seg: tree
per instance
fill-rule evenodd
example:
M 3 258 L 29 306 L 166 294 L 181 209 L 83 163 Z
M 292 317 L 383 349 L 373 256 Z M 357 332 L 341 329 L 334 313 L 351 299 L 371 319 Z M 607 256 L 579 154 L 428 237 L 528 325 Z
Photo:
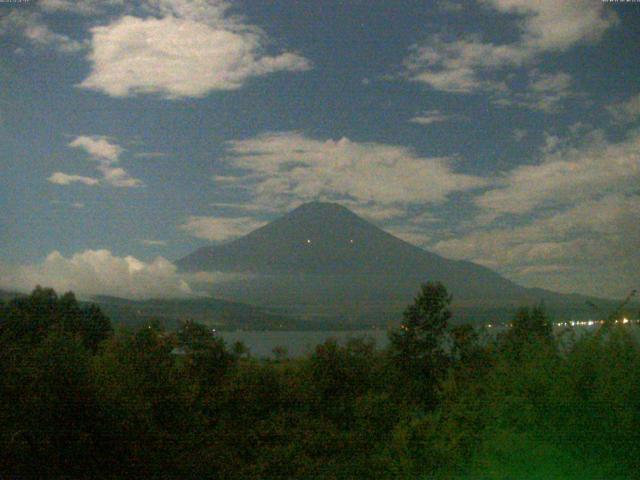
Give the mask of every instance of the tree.
M 214 384 L 219 382 L 222 377 L 234 363 L 236 359 L 233 354 L 229 352 L 223 339 L 214 335 L 209 327 L 191 321 L 183 323 L 177 333 L 178 342 L 186 351 L 185 368 L 188 374 L 204 384 Z
M 449 307 L 452 297 L 441 282 L 428 282 L 421 286 L 420 290 L 413 303 L 407 307 L 403 314 L 403 321 L 399 329 L 391 332 L 390 337 L 391 344 L 390 351 L 393 362 L 401 375 L 408 377 L 409 395 L 422 397 L 415 399 L 432 408 L 435 404 L 435 391 L 438 379 L 442 376 L 446 368 L 446 356 L 443 350 L 443 342 L 451 315 Z
M 459 325 L 452 328 L 450 333 L 451 345 L 451 355 L 453 359 L 463 363 L 468 363 L 480 349 L 479 342 L 479 335 L 471 325 L 467 324 Z
M 58 331 L 51 331 L 38 344 L 14 353 L 10 358 L 0 359 L 6 368 L 0 381 L 0 464 L 0 472 L 11 478 L 52 478 L 64 475 L 72 477 L 89 476 L 95 467 L 93 447 L 91 437 L 96 410 L 89 372 L 89 354 L 79 339 Z
M 539 305 L 532 308 L 522 307 L 516 313 L 513 320 L 511 329 L 504 333 L 500 338 L 501 343 L 509 349 L 519 351 L 522 346 L 536 342 L 542 342 L 546 344 L 553 344 L 553 334 L 552 325 L 542 305 Z
M 53 289 L 37 286 L 29 296 L 16 298 L 10 301 L 1 312 L 0 325 L 0 343 L 32 345 L 38 344 L 52 331 L 56 331 L 79 337 L 85 347 L 95 353 L 99 343 L 109 337 L 113 333 L 109 318 L 103 314 L 97 305 L 81 306 L 71 291 L 59 297 Z

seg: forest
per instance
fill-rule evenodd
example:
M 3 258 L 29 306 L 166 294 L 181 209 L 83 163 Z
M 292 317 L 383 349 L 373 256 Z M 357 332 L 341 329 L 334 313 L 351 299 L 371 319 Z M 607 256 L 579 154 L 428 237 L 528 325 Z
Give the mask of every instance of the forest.
M 242 344 L 228 345 L 203 325 L 187 321 L 171 332 L 158 324 L 116 329 L 98 307 L 79 303 L 71 292 L 60 295 L 48 288 L 36 288 L 30 295 L 0 302 L 0 478 L 363 479 L 600 479 L 640 477 L 640 345 L 630 326 L 617 324 L 614 312 L 598 329 L 580 334 L 569 328 L 555 333 L 542 305 L 518 310 L 507 330 L 489 338 L 472 326 L 456 324 L 450 309 L 451 297 L 441 283 L 425 283 L 407 308 L 397 328 L 389 331 L 389 346 L 381 350 L 365 338 L 341 344 L 330 339 L 302 358 L 254 359 Z

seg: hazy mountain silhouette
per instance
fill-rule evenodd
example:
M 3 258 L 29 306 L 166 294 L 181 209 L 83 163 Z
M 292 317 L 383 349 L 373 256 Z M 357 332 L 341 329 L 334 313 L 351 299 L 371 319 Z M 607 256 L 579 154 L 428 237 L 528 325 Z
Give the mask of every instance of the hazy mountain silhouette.
M 238 301 L 246 301 L 283 309 L 298 314 L 316 316 L 337 314 L 362 320 L 363 315 L 372 315 L 378 319 L 398 310 L 410 301 L 422 281 L 437 280 L 445 284 L 454 297 L 454 304 L 459 307 L 493 309 L 543 301 L 551 305 L 584 305 L 584 297 L 562 295 L 545 290 L 524 288 L 485 267 L 466 261 L 450 260 L 410 244 L 378 228 L 339 204 L 313 202 L 302 205 L 284 216 L 230 243 L 202 248 L 176 262 L 181 271 L 217 271 L 250 274 L 241 280 L 216 285 L 213 294 Z

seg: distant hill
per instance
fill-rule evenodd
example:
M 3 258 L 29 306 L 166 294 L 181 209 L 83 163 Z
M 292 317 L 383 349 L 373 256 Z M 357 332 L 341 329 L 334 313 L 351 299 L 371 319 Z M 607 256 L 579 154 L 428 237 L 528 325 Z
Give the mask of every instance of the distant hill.
M 219 271 L 245 274 L 242 279 L 218 284 L 212 290 L 215 296 L 265 306 L 311 319 L 321 318 L 376 323 L 394 320 L 410 301 L 421 283 L 430 280 L 437 280 L 445 284 L 454 297 L 454 307 L 459 318 L 466 320 L 481 320 L 509 317 L 517 306 L 544 302 L 552 313 L 566 317 L 581 318 L 594 313 L 585 305 L 588 298 L 578 295 L 565 295 L 542 289 L 525 288 L 482 266 L 466 261 L 450 260 L 410 244 L 380 229 L 339 204 L 314 202 L 302 205 L 284 216 L 230 243 L 204 247 L 175 262 L 181 271 Z
M 114 325 L 121 324 L 132 326 L 137 326 L 154 321 L 160 322 L 167 328 L 172 329 L 178 326 L 179 322 L 189 320 L 204 324 L 222 331 L 243 329 L 248 330 L 278 330 L 323 329 L 327 326 L 320 323 L 303 322 L 293 317 L 272 313 L 264 309 L 245 304 L 210 298 L 184 299 L 163 299 L 131 300 L 106 296 L 96 296 L 93 300 L 111 320 Z
M 303 321 L 293 316 L 268 311 L 267 309 L 241 303 L 212 298 L 162 299 L 133 300 L 109 296 L 95 296 L 90 300 L 80 301 L 80 305 L 97 304 L 115 325 L 121 324 L 131 327 L 136 327 L 157 321 L 167 328 L 175 329 L 181 321 L 191 320 L 204 324 L 221 331 L 244 329 L 245 330 L 299 330 L 336 328 L 345 328 L 344 325 L 327 325 L 321 321 L 313 322 Z M 0 303 L 27 296 L 27 294 L 0 289 Z

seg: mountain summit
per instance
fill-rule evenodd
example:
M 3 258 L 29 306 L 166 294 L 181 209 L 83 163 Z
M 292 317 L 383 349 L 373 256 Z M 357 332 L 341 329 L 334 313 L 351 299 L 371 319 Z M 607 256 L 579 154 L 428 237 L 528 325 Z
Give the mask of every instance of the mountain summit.
M 282 217 L 228 244 L 204 247 L 176 262 L 183 271 L 197 271 L 201 270 L 266 274 L 378 274 L 401 273 L 443 275 L 457 274 L 480 273 L 495 276 L 494 281 L 500 281 L 499 277 L 487 269 L 465 262 L 450 261 L 399 239 L 366 221 L 341 205 L 335 203 L 313 202 L 304 204 Z
M 186 271 L 210 270 L 265 274 L 346 274 L 403 271 L 411 257 L 416 257 L 417 249 L 374 226 L 339 204 L 315 202 L 302 205 L 284 216 L 228 244 L 205 247 L 178 261 L 177 266 Z M 429 260 L 438 262 L 436 257 Z
M 243 274 L 238 281 L 215 285 L 215 294 L 233 300 L 271 306 L 296 306 L 298 313 L 337 311 L 350 316 L 352 312 L 395 311 L 409 302 L 421 283 L 430 280 L 443 282 L 454 296 L 454 305 L 492 307 L 523 304 L 541 301 L 566 303 L 562 295 L 538 289 L 526 289 L 485 267 L 466 261 L 450 260 L 410 244 L 373 225 L 341 205 L 335 203 L 313 202 L 302 205 L 280 218 L 244 236 L 226 244 L 204 247 L 175 262 L 182 271 L 217 271 Z

